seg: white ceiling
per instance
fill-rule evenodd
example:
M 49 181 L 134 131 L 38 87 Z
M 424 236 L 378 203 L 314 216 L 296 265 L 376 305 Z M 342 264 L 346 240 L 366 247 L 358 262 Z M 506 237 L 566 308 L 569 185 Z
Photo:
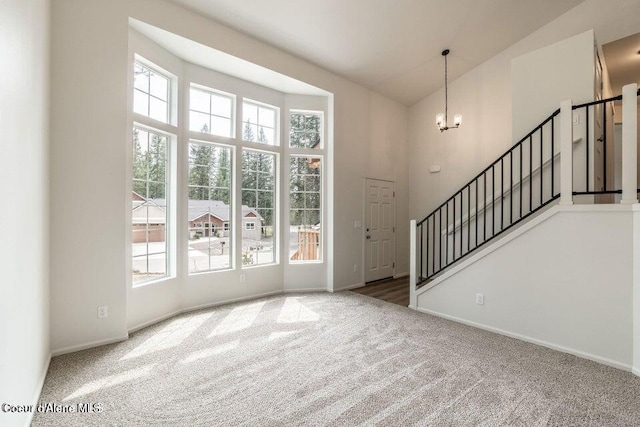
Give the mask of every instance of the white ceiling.
M 326 96 L 328 92 L 290 77 L 252 63 L 161 29 L 130 17 L 129 22 L 131 27 L 141 34 L 163 47 L 176 56 L 188 62 L 251 82 L 285 93 L 307 95 Z
M 603 45 L 603 50 L 610 78 L 611 87 L 614 95 L 621 94 L 623 85 L 631 83 L 636 83 L 640 84 L 640 33 L 638 33 L 607 44 Z
M 449 77 L 453 80 L 562 14 L 584 0 L 170 0 L 204 15 L 372 89 L 406 105 L 411 105 L 443 86 L 443 63 L 441 51 L 446 48 L 452 49 L 449 58 Z

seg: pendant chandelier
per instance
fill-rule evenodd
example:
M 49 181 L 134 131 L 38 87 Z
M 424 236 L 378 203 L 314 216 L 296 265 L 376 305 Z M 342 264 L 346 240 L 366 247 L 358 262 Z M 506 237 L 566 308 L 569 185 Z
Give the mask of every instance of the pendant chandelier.
M 449 49 L 445 49 L 442 53 L 444 57 L 445 63 L 445 110 L 444 114 L 440 113 L 436 115 L 436 123 L 440 131 L 443 132 L 449 129 L 457 128 L 461 125 L 462 119 L 462 114 L 455 114 L 454 119 L 453 126 L 449 127 L 448 124 L 448 69 L 447 56 L 450 52 Z

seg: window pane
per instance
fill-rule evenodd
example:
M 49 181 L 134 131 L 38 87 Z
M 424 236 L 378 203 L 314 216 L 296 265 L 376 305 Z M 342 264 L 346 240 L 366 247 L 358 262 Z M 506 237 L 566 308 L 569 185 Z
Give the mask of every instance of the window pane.
M 275 155 L 254 151 L 244 150 L 242 160 L 242 215 L 243 219 L 242 238 L 242 259 L 243 265 L 258 265 L 271 264 L 276 261 L 275 252 L 276 243 L 274 230 L 275 226 L 275 217 L 274 213 L 275 201 L 275 190 L 272 183 L 275 182 Z
M 243 130 L 243 140 L 246 141 L 256 142 L 257 141 L 258 129 L 257 125 L 246 122 L 248 123 L 244 123 Z
M 257 142 L 264 143 L 270 145 L 274 145 L 274 141 L 275 137 L 274 133 L 274 129 L 269 128 L 260 126 L 258 131 L 258 135 Z
M 210 113 L 210 95 L 203 91 L 191 88 L 190 93 L 190 110 L 196 110 L 208 114 Z
M 190 131 L 202 132 L 225 137 L 233 137 L 233 98 L 198 89 L 191 88 L 190 113 Z
M 250 103 L 244 102 L 243 105 L 243 122 L 254 124 L 258 124 L 258 106 Z
M 231 119 L 223 118 L 215 116 L 211 116 L 211 134 L 220 136 L 229 137 L 231 136 Z
M 149 91 L 149 70 L 137 63 L 135 63 L 134 68 L 134 87 L 146 93 L 150 92 Z
M 232 185 L 231 164 L 231 149 L 213 144 L 190 142 L 189 147 L 189 168 L 188 237 L 189 273 L 218 270 L 231 268 L 232 251 L 231 230 L 230 225 L 225 228 L 224 223 L 233 225 L 232 212 L 230 204 L 230 197 Z
M 313 148 L 320 149 L 322 141 L 321 140 L 322 116 L 320 114 L 306 113 L 292 113 L 290 117 L 290 130 L 289 141 L 290 147 L 299 148 Z
M 151 71 L 150 76 L 150 94 L 164 101 L 168 101 L 168 92 L 169 86 L 167 78 Z
M 209 121 L 210 115 L 197 112 L 190 111 L 190 115 L 189 126 L 190 130 L 196 132 L 210 133 L 210 126 Z
M 213 94 L 212 97 L 212 109 L 211 113 L 215 115 L 227 118 L 232 118 L 232 99 L 228 97 Z
M 133 129 L 133 174 L 132 217 L 132 279 L 134 285 L 149 280 L 153 280 L 164 277 L 168 274 L 167 243 L 168 208 L 167 203 L 167 173 L 168 159 L 167 152 L 168 138 L 163 135 L 137 128 Z
M 158 72 L 152 70 L 148 67 L 140 63 L 136 62 L 134 65 L 134 83 L 133 106 L 134 112 L 162 122 L 167 123 L 169 119 L 169 106 L 168 102 L 169 98 L 170 82 L 170 78 Z
M 164 122 L 168 122 L 168 106 L 167 102 L 158 99 L 150 96 L 149 100 L 150 104 L 149 111 L 149 116 L 150 118 Z
M 272 109 L 261 107 L 259 109 L 259 118 L 258 125 L 266 126 L 271 128 L 275 128 L 275 111 Z
M 146 94 L 138 90 L 134 90 L 134 94 L 133 107 L 134 112 L 140 114 L 147 116 L 149 115 L 149 96 Z
M 310 158 L 292 156 L 289 161 L 290 175 L 290 239 L 289 258 L 291 262 L 299 262 L 317 260 L 321 260 L 321 183 L 320 179 L 321 159 L 316 157 Z

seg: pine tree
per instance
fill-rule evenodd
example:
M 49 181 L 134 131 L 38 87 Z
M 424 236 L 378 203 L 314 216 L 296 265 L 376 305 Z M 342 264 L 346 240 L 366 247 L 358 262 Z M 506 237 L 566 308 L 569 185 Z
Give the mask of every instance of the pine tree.
M 209 200 L 210 171 L 213 163 L 213 147 L 207 144 L 202 144 L 192 143 L 190 146 L 189 190 L 189 200 Z
M 149 148 L 147 151 L 148 162 L 147 160 L 148 169 L 149 191 L 148 197 L 152 199 L 164 199 L 166 195 L 165 193 L 166 155 L 166 137 L 154 133 L 150 133 Z
M 252 126 L 250 121 L 248 121 L 245 125 L 243 131 L 243 140 L 246 141 L 255 141 L 255 137 Z
M 216 150 L 217 163 L 215 168 L 213 168 L 212 181 L 214 184 L 215 189 L 213 191 L 212 199 L 221 201 L 228 205 L 230 202 L 230 149 L 219 147 Z
M 145 198 L 147 197 L 147 186 L 146 182 L 147 178 L 147 172 L 146 155 L 143 151 L 140 139 L 140 133 L 138 129 L 134 129 L 133 134 L 133 160 L 132 164 L 133 168 L 133 191 Z

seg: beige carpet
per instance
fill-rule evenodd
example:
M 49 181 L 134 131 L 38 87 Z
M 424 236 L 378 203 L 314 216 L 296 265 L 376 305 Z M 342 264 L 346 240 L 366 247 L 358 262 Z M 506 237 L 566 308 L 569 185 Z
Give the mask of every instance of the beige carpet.
M 334 294 L 302 294 L 271 297 L 182 315 L 137 332 L 126 342 L 53 358 L 40 400 L 64 404 L 101 403 L 103 412 L 90 414 L 36 414 L 33 426 L 108 425 L 131 426 L 163 425 L 202 426 L 380 425 L 385 426 L 427 425 L 432 426 L 625 426 L 640 425 L 640 379 L 631 374 L 537 346 L 412 311 L 406 308 L 349 292 Z

